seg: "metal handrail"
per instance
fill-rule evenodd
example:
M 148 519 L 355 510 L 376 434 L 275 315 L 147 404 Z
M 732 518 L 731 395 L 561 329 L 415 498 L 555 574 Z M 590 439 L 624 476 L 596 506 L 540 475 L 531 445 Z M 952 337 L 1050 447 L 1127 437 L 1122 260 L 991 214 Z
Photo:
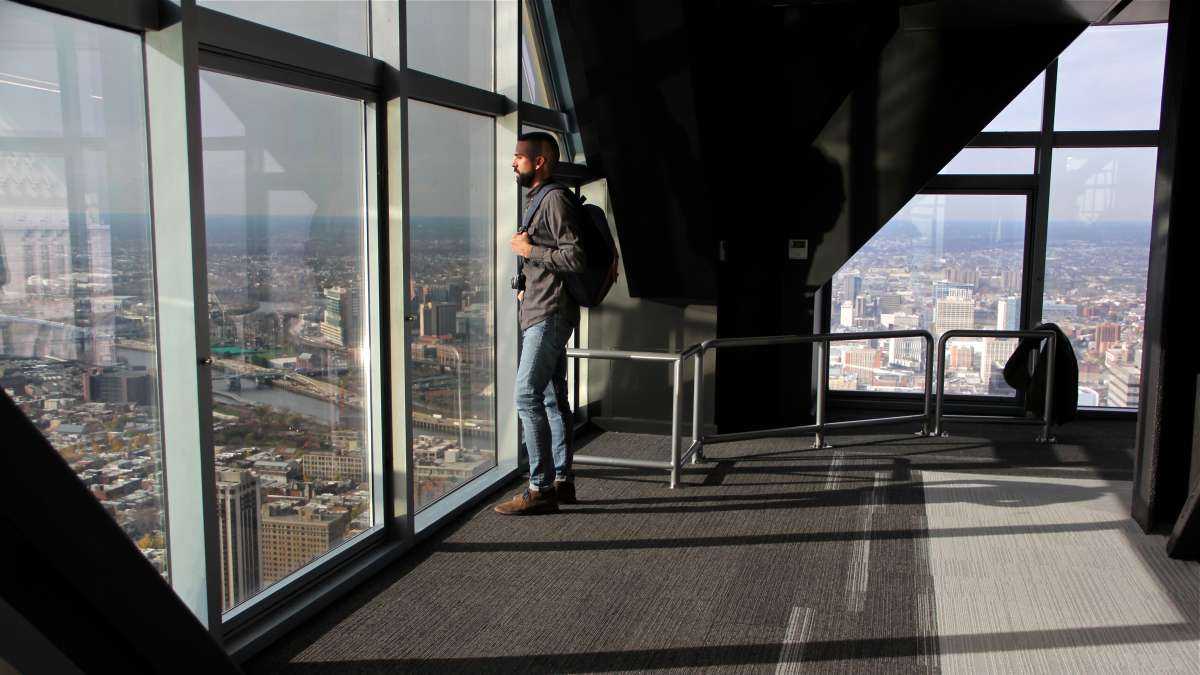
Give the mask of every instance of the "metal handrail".
M 947 436 L 942 424 L 943 419 L 970 419 L 982 421 L 1029 423 L 1030 419 L 976 415 L 948 415 L 942 413 L 944 396 L 946 346 L 950 339 L 969 337 L 999 338 L 1004 339 L 1041 338 L 1049 340 L 1047 360 L 1044 413 L 1042 420 L 1032 420 L 1043 425 L 1043 434 L 1036 439 L 1038 443 L 1050 443 L 1055 441 L 1050 432 L 1053 409 L 1053 397 L 1055 362 L 1058 335 L 1054 330 L 982 330 L 957 329 L 947 331 L 940 336 L 938 343 L 938 379 L 937 402 L 934 418 L 934 436 Z
M 693 463 L 702 460 L 704 443 L 744 440 L 808 431 L 815 431 L 813 448 L 831 448 L 825 438 L 825 429 L 886 424 L 910 421 L 922 421 L 922 428 L 919 434 L 923 436 L 929 435 L 933 373 L 933 335 L 926 330 L 915 329 L 896 331 L 877 331 L 807 335 L 786 335 L 746 338 L 715 338 L 702 342 L 696 351 L 694 399 L 693 404 Z M 703 394 L 703 381 L 701 376 L 704 356 L 707 351 L 723 348 L 735 348 L 817 343 L 820 362 L 815 424 L 734 433 L 700 435 L 701 406 Z M 836 341 L 853 341 L 877 339 L 899 339 L 904 338 L 922 338 L 926 341 L 925 360 L 924 409 L 923 414 L 854 420 L 829 423 L 825 421 L 829 360 L 829 344 Z
M 943 419 L 985 419 L 993 421 L 1026 422 L 1019 418 L 943 414 L 945 371 L 945 347 L 949 340 L 962 337 L 1027 338 L 1034 337 L 1050 340 L 1047 375 L 1044 431 L 1038 442 L 1052 442 L 1050 423 L 1052 407 L 1054 363 L 1057 335 L 1049 330 L 1004 331 L 998 330 L 953 330 L 943 333 L 937 341 L 937 409 L 932 406 L 934 371 L 934 338 L 928 330 L 913 329 L 897 331 L 875 331 L 805 335 L 786 335 L 746 338 L 714 338 L 691 346 L 678 353 L 574 348 L 567 349 L 567 357 L 671 363 L 673 382 L 670 461 L 664 462 L 576 454 L 573 461 L 583 464 L 659 469 L 670 471 L 670 488 L 677 488 L 682 464 L 690 458 L 693 463 L 703 460 L 703 447 L 707 443 L 736 441 L 810 431 L 814 432 L 813 448 L 829 448 L 825 435 L 827 430 L 920 421 L 922 425 L 919 436 L 946 435 L 942 427 Z M 790 344 L 816 344 L 820 361 L 815 424 L 724 434 L 702 434 L 702 406 L 704 394 L 703 365 L 706 352 L 719 349 L 787 345 Z M 922 338 L 925 342 L 924 408 L 921 414 L 826 422 L 830 345 L 834 342 L 905 338 Z M 685 452 L 681 446 L 682 372 L 684 361 L 695 356 L 692 421 L 692 441 Z
M 673 379 L 670 460 L 667 462 L 607 457 L 583 454 L 573 456 L 574 463 L 635 468 L 664 469 L 670 471 L 670 488 L 677 488 L 681 466 L 699 449 L 694 439 L 687 450 L 681 452 L 682 382 L 683 363 L 697 352 L 697 347 L 693 346 L 679 353 L 578 348 L 567 348 L 566 355 L 570 358 L 590 358 L 595 359 L 671 363 Z M 693 425 L 699 418 L 694 416 Z

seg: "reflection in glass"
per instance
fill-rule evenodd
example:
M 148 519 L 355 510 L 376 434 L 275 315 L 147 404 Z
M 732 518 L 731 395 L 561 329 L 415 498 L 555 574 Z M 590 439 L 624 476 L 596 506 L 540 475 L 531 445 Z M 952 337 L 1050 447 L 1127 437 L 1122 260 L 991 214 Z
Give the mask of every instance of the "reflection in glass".
M 1057 322 L 1072 341 L 1079 363 L 1080 379 L 1079 406 L 1138 407 L 1146 287 L 1157 155 L 1156 148 L 1059 149 L 1053 154 L 1044 298 L 1042 312 L 1043 320 Z
M 167 575 L 155 306 L 141 44 L 135 35 L 7 2 L 0 2 L 0 385 L 37 426 L 159 571 Z
M 1159 128 L 1160 111 L 1165 58 L 1166 24 L 1091 26 L 1060 55 L 1054 127 L 1058 131 L 1083 130 L 1147 130 Z
M 369 29 L 367 0 L 198 0 L 198 5 L 344 49 L 364 54 L 368 53 L 368 39 Z
M 994 132 L 1040 131 L 1042 126 L 1043 106 L 1043 101 L 1045 86 L 1045 76 L 1044 72 L 1039 75 L 1015 98 L 1006 107 L 983 131 Z
M 491 119 L 415 101 L 410 103 L 409 138 L 411 197 L 410 264 L 410 312 L 420 320 L 412 322 L 411 381 L 415 501 L 419 510 L 496 465 L 495 424 L 495 321 L 493 192 L 494 188 L 494 125 Z
M 406 10 L 408 67 L 417 70 L 487 90 L 493 90 L 494 4 L 493 0 L 406 0 Z
M 958 174 L 1029 174 L 1033 172 L 1035 153 L 1034 148 L 965 148 L 938 173 L 945 175 Z
M 1019 327 L 1026 207 L 1025 195 L 917 195 L 835 274 L 832 283 L 832 332 L 926 329 L 937 339 L 943 332 L 954 329 L 1015 329 Z M 924 342 L 920 338 L 834 343 L 831 349 L 830 390 L 922 392 L 924 387 Z M 1015 346 L 1015 341 L 990 338 L 952 340 L 947 349 L 946 393 L 982 395 L 1010 395 L 1014 392 L 1002 380 L 1001 369 Z
M 346 540 L 372 527 L 369 406 L 367 309 L 370 299 L 365 295 L 364 110 L 361 102 L 208 72 L 201 72 L 201 107 L 204 151 L 209 327 L 212 356 L 213 432 L 221 541 L 223 608 L 230 609 Z

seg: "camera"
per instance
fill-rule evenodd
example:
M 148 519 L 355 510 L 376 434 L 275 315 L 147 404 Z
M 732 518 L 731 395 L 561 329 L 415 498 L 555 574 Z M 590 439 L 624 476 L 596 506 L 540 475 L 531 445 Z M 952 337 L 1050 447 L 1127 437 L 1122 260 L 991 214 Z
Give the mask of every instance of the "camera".
M 520 274 L 510 279 L 510 285 L 513 290 L 520 291 L 525 291 L 525 286 L 526 278 L 524 274 Z

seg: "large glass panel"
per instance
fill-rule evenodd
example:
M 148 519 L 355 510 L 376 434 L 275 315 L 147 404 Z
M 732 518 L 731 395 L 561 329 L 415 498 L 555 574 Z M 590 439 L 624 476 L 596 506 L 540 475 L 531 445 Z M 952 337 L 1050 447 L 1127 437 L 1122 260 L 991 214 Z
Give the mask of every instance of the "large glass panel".
M 831 330 L 837 332 L 926 329 L 936 338 L 951 329 L 1016 329 L 1019 323 L 1027 197 L 1020 195 L 936 195 L 917 195 L 838 271 L 833 278 Z M 830 389 L 837 390 L 921 392 L 924 386 L 924 343 L 918 338 L 834 343 L 831 352 Z M 946 393 L 982 395 L 1012 395 L 1012 390 L 1003 381 L 1000 370 L 1015 346 L 1014 341 L 989 338 L 965 338 L 951 341 L 947 350 Z
M 524 0 L 522 8 L 521 55 L 522 99 L 546 108 L 557 109 L 557 104 L 553 95 L 546 52 L 543 45 L 537 14 L 538 4 L 531 0 Z
M 138 36 L 8 2 L 0 2 L 0 386 L 15 400 L 160 572 L 167 575 L 155 304 L 141 42 Z
M 409 324 L 412 332 L 411 364 L 415 501 L 419 510 L 496 465 L 495 422 L 494 188 L 495 178 L 494 124 L 493 119 L 414 101 L 409 104 L 410 220 L 410 288 L 410 312 L 420 319 Z
M 1041 73 L 983 130 L 989 132 L 1039 131 L 1042 125 L 1043 101 L 1045 86 L 1045 74 Z
M 1088 28 L 1059 58 L 1058 84 L 1055 111 L 1055 129 L 1059 131 L 1072 130 L 1136 130 L 1157 129 L 1159 124 L 1165 56 L 1166 24 L 1149 24 L 1145 25 L 1097 26 Z
M 1034 148 L 965 148 L 938 173 L 945 175 L 958 174 L 1028 174 L 1033 173 L 1035 153 Z
M 417 70 L 488 90 L 494 90 L 493 70 L 494 50 L 494 2 L 490 0 L 407 0 L 406 9 L 408 67 Z
M 1146 288 L 1157 155 L 1156 148 L 1056 149 L 1053 156 L 1043 312 L 1043 320 L 1057 322 L 1071 339 L 1079 362 L 1080 378 L 1079 405 L 1136 408 L 1138 404 Z
M 364 109 L 362 102 L 203 71 L 201 83 L 209 322 L 212 349 L 213 431 L 221 540 L 223 607 L 230 609 L 345 541 L 372 527 L 370 430 L 367 310 L 372 299 L 366 295 Z
M 197 4 L 241 18 L 344 49 L 364 54 L 369 53 L 368 0 L 198 0 Z

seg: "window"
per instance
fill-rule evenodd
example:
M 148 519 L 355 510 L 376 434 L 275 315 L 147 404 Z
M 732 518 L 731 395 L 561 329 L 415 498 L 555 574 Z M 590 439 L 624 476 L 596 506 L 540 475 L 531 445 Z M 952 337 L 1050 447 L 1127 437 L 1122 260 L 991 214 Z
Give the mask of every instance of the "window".
M 510 393 L 497 401 L 496 360 L 516 361 L 515 295 L 497 295 L 496 278 L 514 259 L 498 253 L 497 212 L 508 222 L 518 214 L 519 189 L 495 164 L 505 162 L 523 107 L 508 105 L 519 89 L 521 37 L 527 35 L 527 93 L 553 111 L 571 110 L 556 34 L 549 0 L 530 0 L 524 24 L 517 3 L 477 0 L 197 0 L 199 12 L 182 12 L 172 30 L 160 30 L 155 12 L 112 11 L 112 3 L 0 1 L 0 385 L 39 427 L 213 634 L 252 633 L 258 621 L 274 620 L 296 589 L 315 589 L 350 556 L 369 555 L 443 523 L 458 503 L 507 479 L 517 465 L 518 443 Z M 416 435 L 416 463 L 384 440 Z M 580 156 L 576 133 L 560 132 L 566 160 Z M 238 17 L 238 49 L 230 50 L 220 27 Z M 410 278 L 417 321 L 382 307 L 403 311 Z M 513 67 L 496 68 L 498 53 Z
M 955 329 L 1015 328 L 1019 323 L 1027 197 L 1023 195 L 976 195 L 922 194 L 915 197 L 842 267 L 832 280 L 832 332 L 927 329 L 937 338 L 944 332 Z M 924 345 L 921 339 L 896 339 L 885 341 L 832 343 L 831 353 L 830 390 L 920 392 L 924 391 Z M 1004 339 L 954 339 L 947 347 L 946 393 L 984 395 L 1012 395 L 998 373 L 1015 345 Z
M 1165 58 L 1166 24 L 1102 26 L 1088 28 L 1059 58 L 1058 88 L 1055 109 L 1055 131 L 1084 130 L 1146 130 L 1159 128 L 1162 89 Z
M 1033 148 L 965 148 L 939 172 L 944 175 L 953 174 L 1031 174 L 1034 169 L 1035 152 Z
M 241 18 L 344 49 L 364 54 L 369 52 L 368 0 L 198 0 L 197 4 Z
M 1080 367 L 1080 405 L 1135 408 L 1138 404 L 1144 310 L 1157 153 L 1155 148 L 1061 148 L 1054 150 L 1042 319 L 1058 323 L 1072 340 Z
M 407 67 L 484 89 L 494 90 L 493 69 L 494 47 L 493 32 L 495 6 L 491 0 L 407 0 Z
M 549 74 L 549 64 L 540 33 L 540 23 L 536 14 L 537 9 L 535 1 L 525 0 L 522 7 L 521 36 L 521 67 L 522 99 L 539 106 L 552 109 L 557 108 Z
M 419 510 L 496 465 L 495 408 L 496 388 L 495 365 L 494 210 L 495 160 L 494 123 L 488 118 L 414 101 L 409 106 L 410 211 L 410 313 L 419 319 L 411 323 L 412 343 L 410 359 L 415 501 Z
M 368 310 L 371 302 L 365 277 L 366 246 L 364 105 L 359 101 L 202 71 L 201 84 L 207 252 L 209 335 L 212 353 L 213 433 L 221 542 L 223 605 L 227 610 L 372 526 L 370 405 Z
M 161 422 L 159 414 L 156 307 L 150 213 L 141 40 L 135 35 L 7 2 L 0 2 L 0 231 L 0 384 L 37 426 L 159 571 L 167 576 Z
M 1040 131 L 1042 126 L 1043 108 L 1043 102 L 1045 87 L 1045 73 L 1038 75 L 983 131 L 988 132 Z
M 1040 294 L 1041 313 L 1031 322 L 1056 322 L 1070 338 L 1080 365 L 1079 406 L 1135 408 L 1138 404 L 1150 223 L 1153 209 L 1157 149 L 1152 147 L 1105 147 L 1141 143 L 1146 134 L 1127 134 L 1158 129 L 1167 24 L 1091 26 L 1053 64 L 1058 89 L 1051 110 L 1043 99 L 1044 74 L 1033 82 L 984 131 L 1039 131 L 1046 112 L 1053 113 L 1055 131 L 1092 131 L 1083 140 L 1096 147 L 1063 147 L 1080 141 L 1080 136 L 1055 135 L 1050 172 L 1037 176 L 1037 191 L 1048 191 L 1049 213 L 1046 222 L 1031 222 L 1031 234 L 1044 231 L 1047 243 L 1045 258 L 1022 270 L 1016 234 L 1000 236 L 1010 243 L 989 253 L 1002 277 L 999 292 L 972 288 L 976 328 L 1014 329 L 1022 327 L 1019 319 L 1025 286 Z M 913 257 L 903 252 L 938 247 L 937 236 L 928 236 L 912 215 L 915 206 L 936 214 L 927 218 L 944 219 L 939 209 L 918 198 L 887 225 L 833 278 L 831 325 L 839 331 L 886 327 L 916 320 L 884 319 L 896 300 L 878 295 L 892 289 L 914 266 Z M 834 347 L 832 389 L 920 391 L 894 372 L 913 366 L 893 362 L 887 352 L 902 348 L 877 344 Z M 996 380 L 994 367 L 1012 349 L 998 342 L 956 340 L 948 348 L 948 393 L 1006 393 L 1009 390 Z M 939 173 L 971 175 L 972 191 L 985 192 L 995 183 L 987 174 L 1033 174 L 1036 155 L 1034 148 L 967 147 Z M 962 195 L 950 199 L 993 201 L 997 233 L 1021 221 L 1028 196 L 987 197 Z M 936 335 L 943 316 L 953 324 L 953 301 L 939 313 L 937 297 L 928 299 L 924 314 L 913 311 Z M 951 202 L 945 202 L 945 241 L 961 220 Z M 991 382 L 977 381 L 964 368 L 993 366 Z M 961 267 L 970 246 L 945 259 Z M 947 270 L 944 283 L 956 281 Z M 957 293 L 952 284 L 942 290 Z

